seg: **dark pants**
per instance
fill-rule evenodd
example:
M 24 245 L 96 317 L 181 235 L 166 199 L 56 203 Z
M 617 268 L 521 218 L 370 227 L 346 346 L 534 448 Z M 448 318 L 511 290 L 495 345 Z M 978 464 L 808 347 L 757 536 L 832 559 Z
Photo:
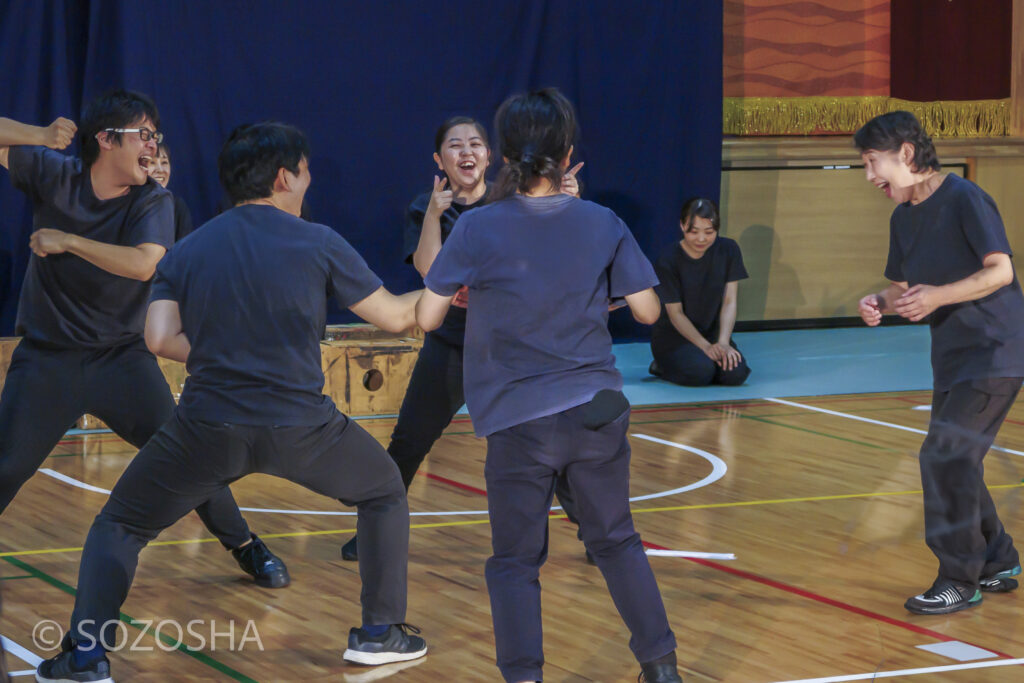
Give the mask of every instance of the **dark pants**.
M 172 415 L 175 405 L 168 386 L 155 358 L 146 348 L 142 340 L 115 348 L 98 350 L 60 350 L 43 348 L 24 338 L 15 349 L 0 399 L 0 513 L 5 510 L 20 488 L 37 470 L 66 432 L 81 415 L 89 413 L 101 419 L 119 436 L 140 449 Z M 250 540 L 250 532 L 229 490 L 225 488 L 196 503 L 198 513 L 205 525 L 226 547 L 235 548 Z
M 939 559 L 939 576 L 964 585 L 977 586 L 980 577 L 990 575 L 1019 564 L 1019 557 L 1012 540 L 1003 527 L 984 481 L 983 460 L 1023 384 L 1021 378 L 995 378 L 958 383 L 945 392 L 934 391 L 929 431 L 920 451 L 920 465 L 924 495 L 925 531 L 927 544 Z
M 711 384 L 732 385 L 742 385 L 751 372 L 744 356 L 736 367 L 728 371 L 724 370 L 695 345 L 687 343 L 670 350 L 658 350 L 653 353 L 658 372 L 657 376 L 674 383 L 686 386 L 706 386 Z
M 420 465 L 464 402 L 463 375 L 463 346 L 452 343 L 433 333 L 428 333 L 415 365 L 387 451 L 398 466 L 407 490 Z M 559 480 L 556 489 L 558 500 L 571 520 L 577 522 L 571 493 L 564 480 Z
M 405 621 L 409 517 L 404 488 L 395 465 L 374 437 L 339 412 L 326 424 L 313 427 L 258 427 L 186 420 L 177 411 L 130 463 L 89 531 L 81 562 L 72 628 L 75 639 L 100 638 L 101 625 L 114 624 L 131 585 L 141 549 L 162 531 L 210 496 L 251 472 L 282 477 L 358 509 L 359 563 L 362 586 L 363 623 L 383 625 Z M 105 627 L 106 643 L 116 634 L 112 626 Z
M 548 555 L 548 511 L 558 477 L 564 476 L 575 495 L 583 539 L 605 579 L 614 603 L 631 634 L 630 647 L 639 662 L 648 662 L 672 652 L 676 645 L 656 582 L 637 532 L 634 528 L 628 503 L 630 450 L 627 440 L 628 412 L 596 431 L 583 427 L 583 405 L 560 413 L 534 420 L 489 435 L 486 471 L 493 552 L 485 567 L 494 624 L 498 666 L 507 682 L 542 680 L 543 651 L 539 572 Z

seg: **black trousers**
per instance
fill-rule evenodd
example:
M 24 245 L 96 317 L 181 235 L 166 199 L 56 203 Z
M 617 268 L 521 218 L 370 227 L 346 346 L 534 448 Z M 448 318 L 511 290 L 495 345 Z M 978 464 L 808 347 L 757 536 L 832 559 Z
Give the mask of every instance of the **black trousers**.
M 463 373 L 463 346 L 452 343 L 433 333 L 428 333 L 415 365 L 387 451 L 398 466 L 407 490 L 420 465 L 464 402 Z M 556 493 L 560 503 L 572 522 L 578 522 L 568 484 L 560 479 L 557 484 Z
M 630 449 L 627 439 L 629 413 L 594 431 L 583 426 L 584 405 L 531 421 L 488 435 L 486 473 L 493 554 L 486 562 L 486 576 L 494 624 L 498 666 L 507 683 L 542 680 L 543 652 L 539 572 L 548 552 L 549 510 L 557 480 L 566 479 L 575 496 L 583 540 L 602 573 L 614 603 L 631 634 L 630 649 L 642 664 L 666 655 L 676 648 L 659 590 L 639 536 L 634 527 L 628 500 Z
M 939 559 L 939 576 L 964 585 L 977 586 L 979 578 L 1019 565 L 1018 553 L 999 518 L 984 480 L 983 460 L 1021 387 L 1022 378 L 994 378 L 957 383 L 947 391 L 934 392 L 929 430 L 920 452 L 920 466 L 924 496 L 925 531 L 927 544 Z
M 654 359 L 658 369 L 658 376 L 668 381 L 685 386 L 706 386 L 711 384 L 732 385 L 742 385 L 751 372 L 744 355 L 736 367 L 728 371 L 724 370 L 695 345 L 686 343 L 670 350 L 653 350 Z M 735 348 L 735 344 L 730 344 Z
M 168 386 L 154 356 L 146 348 L 142 340 L 115 348 L 98 350 L 69 350 L 44 348 L 24 338 L 15 349 L 0 399 L 0 514 L 7 507 L 23 484 L 34 474 L 68 429 L 82 414 L 89 413 L 101 418 L 118 436 L 140 449 L 172 415 L 175 405 Z M 234 548 L 250 540 L 250 532 L 229 489 L 212 493 L 208 500 L 198 501 L 196 510 L 206 526 L 226 547 Z
M 110 498 L 91 526 L 82 556 L 71 634 L 78 640 L 105 638 L 106 643 L 114 642 L 117 616 L 132 584 L 140 550 L 167 527 L 227 485 L 251 473 L 263 473 L 287 479 L 358 509 L 359 563 L 362 586 L 363 623 L 381 625 L 405 622 L 409 518 L 405 491 L 395 464 L 372 436 L 338 411 L 328 423 L 312 427 L 264 427 L 202 422 L 183 418 L 178 410 L 137 454 L 113 489 Z

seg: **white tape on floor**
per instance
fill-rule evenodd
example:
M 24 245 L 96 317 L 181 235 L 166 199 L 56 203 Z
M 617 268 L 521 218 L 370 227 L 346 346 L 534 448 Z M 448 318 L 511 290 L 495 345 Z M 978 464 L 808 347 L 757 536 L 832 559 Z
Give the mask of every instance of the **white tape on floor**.
M 765 397 L 763 400 L 784 405 L 835 416 L 871 424 L 878 425 L 922 435 L 926 435 L 927 431 L 919 429 L 859 416 L 800 403 L 775 398 Z M 1020 451 L 992 445 L 991 450 L 1024 456 L 1024 451 Z

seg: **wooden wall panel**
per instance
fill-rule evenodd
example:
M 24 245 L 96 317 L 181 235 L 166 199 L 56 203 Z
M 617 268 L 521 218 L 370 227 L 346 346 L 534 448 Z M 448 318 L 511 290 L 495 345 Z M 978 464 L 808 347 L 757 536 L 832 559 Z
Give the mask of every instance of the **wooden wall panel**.
M 726 169 L 722 175 L 722 234 L 739 242 L 750 278 L 741 282 L 739 290 L 738 321 L 759 321 L 856 316 L 858 298 L 885 287 L 883 274 L 888 248 L 889 219 L 895 205 L 865 180 L 862 168 L 831 170 L 817 168 L 756 169 Z
M 860 96 L 889 96 L 890 6 L 889 0 L 819 0 L 812 2 L 785 0 L 727 0 L 724 4 L 724 40 L 723 71 L 724 97 Z

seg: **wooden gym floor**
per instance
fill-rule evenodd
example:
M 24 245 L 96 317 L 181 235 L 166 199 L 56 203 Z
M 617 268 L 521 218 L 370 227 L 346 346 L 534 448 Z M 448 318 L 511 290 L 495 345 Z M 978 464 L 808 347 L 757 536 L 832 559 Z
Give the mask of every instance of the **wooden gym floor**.
M 983 606 L 953 615 L 921 618 L 902 609 L 905 598 L 930 586 L 936 566 L 922 539 L 922 508 L 916 453 L 928 421 L 928 392 L 913 392 L 659 406 L 634 408 L 631 427 L 633 492 L 635 520 L 648 548 L 736 555 L 734 560 L 651 557 L 679 644 L 678 657 L 687 682 L 851 681 L 893 677 L 902 680 L 974 682 L 1021 681 L 1024 652 L 1024 605 L 1021 594 L 986 595 Z M 419 662 L 370 670 L 346 665 L 341 658 L 349 627 L 360 623 L 358 567 L 340 559 L 339 547 L 353 533 L 353 516 L 288 514 L 281 511 L 349 512 L 346 508 L 284 481 L 256 475 L 233 486 L 237 498 L 250 524 L 288 564 L 294 583 L 284 590 L 263 590 L 248 582 L 192 513 L 144 551 L 124 615 L 151 623 L 201 621 L 192 630 L 208 642 L 199 652 L 185 651 L 200 641 L 188 634 L 176 652 L 174 626 L 161 626 L 162 641 L 132 625 L 123 629 L 136 651 L 110 655 L 117 681 L 456 681 L 498 681 L 483 567 L 489 548 L 483 473 L 485 442 L 472 437 L 469 421 L 457 419 L 435 447 L 410 492 L 412 524 L 408 621 L 423 628 L 431 653 Z M 22 657 L 7 656 L 11 671 L 26 671 L 34 656 L 54 654 L 41 643 L 54 635 L 36 624 L 48 619 L 65 628 L 72 608 L 81 544 L 106 494 L 76 485 L 110 489 L 134 451 L 110 433 L 66 439 L 43 466 L 67 480 L 41 472 L 25 485 L 0 525 L 0 585 L 5 603 L 0 632 Z M 547 682 L 634 681 L 639 670 L 627 646 L 628 638 L 595 567 L 587 565 L 571 524 L 552 518 L 550 558 L 542 574 Z M 1024 539 L 1024 404 L 1017 404 L 987 459 L 987 480 L 1009 532 Z M 393 419 L 361 421 L 382 442 L 389 437 Z M 981 659 L 957 660 L 956 642 L 984 650 Z

